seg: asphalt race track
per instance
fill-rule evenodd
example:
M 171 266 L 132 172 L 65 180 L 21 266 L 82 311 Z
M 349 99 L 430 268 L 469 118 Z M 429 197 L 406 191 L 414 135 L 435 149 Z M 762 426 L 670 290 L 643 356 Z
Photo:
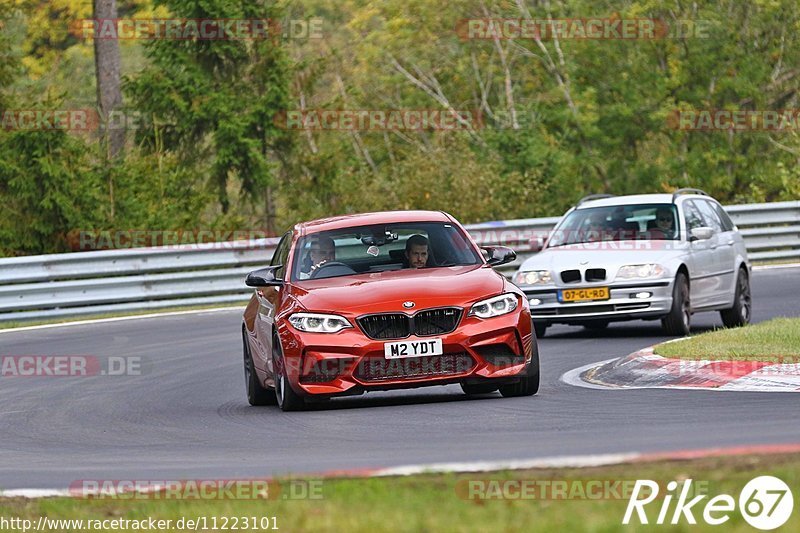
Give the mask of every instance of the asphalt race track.
M 623 355 L 666 339 L 658 322 L 620 323 L 596 334 L 576 327 L 554 326 L 540 342 L 543 377 L 540 393 L 532 398 L 504 399 L 499 394 L 468 400 L 455 385 L 337 399 L 312 412 L 282 413 L 277 407 L 251 408 L 245 398 L 241 359 L 240 310 L 220 312 L 165 317 L 27 331 L 0 333 L 0 355 L 59 355 L 140 356 L 149 363 L 146 375 L 122 377 L 100 376 L 77 378 L 0 378 L 0 489 L 31 488 L 67 488 L 72 481 L 87 479 L 139 480 L 262 477 L 285 473 L 307 473 L 341 469 L 458 461 L 517 459 L 600 453 L 665 451 L 735 445 L 800 443 L 800 394 L 782 394 L 674 390 L 601 391 L 574 387 L 558 381 L 564 372 L 586 364 Z M 776 316 L 800 316 L 800 267 L 753 272 L 754 320 L 761 321 Z M 721 325 L 717 312 L 694 315 L 694 332 Z

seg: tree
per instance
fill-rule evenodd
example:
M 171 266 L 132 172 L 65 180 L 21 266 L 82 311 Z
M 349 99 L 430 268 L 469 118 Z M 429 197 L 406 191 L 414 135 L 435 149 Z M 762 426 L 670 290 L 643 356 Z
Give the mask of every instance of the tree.
M 94 35 L 95 69 L 97 92 L 97 103 L 101 120 L 101 134 L 100 139 L 103 156 L 110 161 L 116 160 L 121 153 L 125 142 L 125 129 L 120 127 L 113 127 L 113 114 L 122 108 L 121 78 L 121 66 L 119 42 L 116 38 L 100 38 Z M 116 0 L 94 0 L 93 9 L 93 19 L 98 22 L 116 20 L 118 16 Z M 111 219 L 113 220 L 115 213 L 114 183 L 109 171 L 108 186 Z
M 208 186 L 215 191 L 224 214 L 230 210 L 229 188 L 234 187 L 252 202 L 265 203 L 265 192 L 277 179 L 276 168 L 289 149 L 289 137 L 274 123 L 273 116 L 287 108 L 288 99 L 289 62 L 279 40 L 272 36 L 268 39 L 177 40 L 161 39 L 146 43 L 146 54 L 151 64 L 139 74 L 127 80 L 126 89 L 137 107 L 152 119 L 152 127 L 139 132 L 139 141 L 150 149 L 179 153 L 183 162 L 208 177 Z M 281 12 L 270 2 L 241 0 L 163 0 L 173 16 L 192 19 L 276 19 Z M 272 216 L 267 206 L 264 214 L 266 226 L 270 225 Z
M 0 136 L 0 200 L 3 204 L 4 215 L 0 221 L 0 253 L 5 255 L 48 253 L 68 251 L 67 234 L 71 229 L 91 229 L 96 227 L 102 214 L 98 209 L 98 183 L 86 160 L 86 148 L 82 141 L 71 136 L 63 130 L 45 130 L 41 131 L 16 131 Z
M 123 149 L 125 138 L 125 131 L 121 128 L 109 128 L 112 114 L 122 108 L 121 77 L 121 64 L 119 42 L 116 38 L 100 38 L 94 37 L 95 64 L 95 72 L 97 88 L 97 102 L 102 121 L 106 125 L 103 129 L 103 141 L 107 150 L 104 150 L 112 160 L 117 158 Z M 95 21 L 101 21 L 116 20 L 118 16 L 116 0 L 94 0 L 93 17 Z M 113 192 L 111 196 L 113 204 Z

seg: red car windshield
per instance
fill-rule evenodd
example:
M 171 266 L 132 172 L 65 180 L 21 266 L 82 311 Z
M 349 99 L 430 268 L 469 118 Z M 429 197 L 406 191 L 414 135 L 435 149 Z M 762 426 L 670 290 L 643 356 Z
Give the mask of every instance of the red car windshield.
M 471 243 L 459 228 L 449 223 L 411 222 L 403 223 L 354 227 L 306 235 L 296 244 L 292 280 L 297 281 L 406 269 L 443 267 L 480 264 L 481 260 Z

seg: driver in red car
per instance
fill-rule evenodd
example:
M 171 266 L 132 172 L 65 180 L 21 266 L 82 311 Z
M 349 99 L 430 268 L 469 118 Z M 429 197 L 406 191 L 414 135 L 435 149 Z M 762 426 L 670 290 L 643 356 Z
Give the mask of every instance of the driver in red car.
M 428 244 L 428 239 L 422 235 L 416 234 L 409 237 L 406 243 L 405 252 L 406 260 L 410 268 L 423 268 L 427 266 L 429 257 Z
M 310 250 L 306 262 L 306 267 L 302 269 L 299 275 L 299 279 L 309 279 L 312 273 L 323 264 L 329 261 L 335 261 L 335 245 L 334 240 L 330 237 L 325 235 L 321 235 L 311 241 Z

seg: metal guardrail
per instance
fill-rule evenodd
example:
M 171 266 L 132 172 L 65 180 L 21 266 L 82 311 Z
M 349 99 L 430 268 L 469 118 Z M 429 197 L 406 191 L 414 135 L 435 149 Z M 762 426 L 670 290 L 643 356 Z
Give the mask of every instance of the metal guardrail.
M 247 301 L 253 290 L 243 284 L 246 273 L 269 262 L 279 239 L 242 241 L 29 256 L 0 259 L 0 322 L 34 320 L 48 318 L 202 305 L 213 305 Z
M 37 320 L 48 318 L 202 305 L 212 305 L 246 301 L 252 292 L 243 282 L 246 273 L 270 260 L 279 239 L 258 240 L 31 256 L 0 259 L 0 322 Z M 725 208 L 743 235 L 751 261 L 800 260 L 800 201 L 729 206 Z M 498 269 L 509 277 L 524 260 L 531 255 L 531 240 L 545 236 L 558 222 L 558 217 L 489 222 L 466 226 L 480 245 L 504 244 L 518 251 L 518 260 Z

